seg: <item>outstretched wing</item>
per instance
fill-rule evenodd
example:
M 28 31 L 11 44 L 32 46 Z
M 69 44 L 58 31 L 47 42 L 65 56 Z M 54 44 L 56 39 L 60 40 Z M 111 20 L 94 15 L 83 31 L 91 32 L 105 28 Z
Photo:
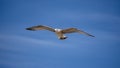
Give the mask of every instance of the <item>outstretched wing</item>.
M 28 30 L 34 30 L 32 31 L 39 30 L 48 30 L 54 32 L 56 31 L 52 28 L 47 26 L 39 25 L 37 26 L 30 27 L 25 29 Z
M 93 35 L 89 34 L 88 33 L 81 30 L 79 30 L 75 28 L 70 28 L 62 30 L 62 32 L 63 34 L 72 33 L 78 32 L 82 34 L 84 34 L 88 36 L 95 37 Z

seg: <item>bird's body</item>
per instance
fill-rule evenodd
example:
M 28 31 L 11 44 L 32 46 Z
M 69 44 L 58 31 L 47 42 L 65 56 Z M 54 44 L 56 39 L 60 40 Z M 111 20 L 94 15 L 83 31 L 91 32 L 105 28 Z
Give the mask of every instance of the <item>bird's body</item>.
M 30 27 L 25 29 L 30 30 L 34 30 L 32 31 L 39 30 L 48 30 L 56 33 L 59 39 L 62 40 L 66 39 L 67 37 L 63 34 L 71 33 L 75 33 L 76 32 L 87 35 L 93 37 L 94 37 L 94 36 L 85 32 L 81 30 L 79 30 L 75 28 L 61 29 L 55 29 L 47 26 L 39 25 L 37 26 Z
M 66 39 L 67 37 L 62 33 L 62 29 L 55 29 L 55 33 L 57 34 L 58 38 L 62 40 L 62 39 Z

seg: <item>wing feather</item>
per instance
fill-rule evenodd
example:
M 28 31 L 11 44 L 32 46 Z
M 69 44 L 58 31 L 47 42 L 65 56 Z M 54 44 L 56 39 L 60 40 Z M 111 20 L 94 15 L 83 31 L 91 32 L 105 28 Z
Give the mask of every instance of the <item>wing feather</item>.
M 39 25 L 37 26 L 30 27 L 25 29 L 28 30 L 34 30 L 32 31 L 39 30 L 48 30 L 54 32 L 56 31 L 52 28 L 47 26 Z
M 94 36 L 88 33 L 81 30 L 79 30 L 76 28 L 70 28 L 62 30 L 63 35 L 64 34 L 71 33 L 79 32 L 78 33 L 84 34 L 88 36 L 94 37 Z

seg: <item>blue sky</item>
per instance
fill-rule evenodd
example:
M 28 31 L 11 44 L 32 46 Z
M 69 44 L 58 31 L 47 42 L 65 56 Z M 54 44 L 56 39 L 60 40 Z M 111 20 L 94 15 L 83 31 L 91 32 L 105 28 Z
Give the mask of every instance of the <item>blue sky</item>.
M 120 33 L 119 31 L 120 27 L 120 11 L 119 7 L 120 5 L 120 1 L 118 0 L 0 0 L 0 68 L 120 68 L 120 35 L 119 37 Z M 64 40 L 58 40 L 54 33 L 47 31 L 36 31 L 34 32 L 25 30 L 25 28 L 32 26 L 36 26 L 34 25 L 45 25 L 50 26 L 54 28 L 64 28 L 75 27 L 79 29 L 81 29 L 97 37 L 93 38 L 78 34 L 68 34 L 68 39 Z

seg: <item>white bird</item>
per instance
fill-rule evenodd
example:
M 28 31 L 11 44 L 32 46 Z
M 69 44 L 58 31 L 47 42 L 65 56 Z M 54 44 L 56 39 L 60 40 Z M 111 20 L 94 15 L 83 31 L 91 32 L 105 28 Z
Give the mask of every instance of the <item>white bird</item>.
M 93 35 L 89 34 L 88 33 L 81 30 L 76 29 L 78 28 L 74 28 L 62 29 L 55 29 L 47 26 L 41 25 L 37 25 L 39 26 L 33 26 L 25 29 L 28 30 L 33 30 L 31 31 L 40 30 L 48 30 L 56 33 L 59 39 L 62 40 L 66 39 L 68 37 L 63 34 L 65 34 L 78 32 L 78 33 L 87 35 L 88 36 L 95 37 Z

